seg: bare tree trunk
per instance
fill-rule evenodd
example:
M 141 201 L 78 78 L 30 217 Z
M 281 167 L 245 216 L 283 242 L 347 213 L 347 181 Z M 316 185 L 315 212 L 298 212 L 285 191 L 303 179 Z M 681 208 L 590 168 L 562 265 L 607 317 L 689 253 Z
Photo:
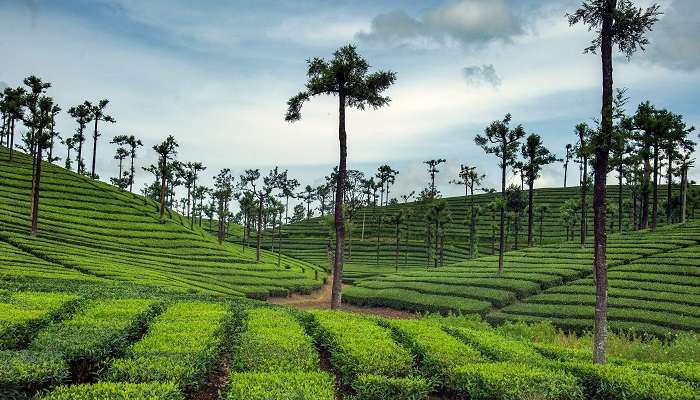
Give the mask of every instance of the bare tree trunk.
M 672 212 L 672 194 L 673 174 L 672 176 L 673 170 L 672 166 L 673 164 L 673 150 L 671 147 L 667 153 L 667 160 L 668 164 L 667 171 L 667 221 L 666 219 L 667 224 L 671 224 Z
M 580 234 L 580 244 L 581 248 L 585 248 L 586 244 L 587 226 L 587 208 L 586 199 L 588 184 L 588 176 L 587 167 L 588 157 L 583 155 L 582 160 L 581 191 L 581 211 Z M 583 146 L 585 138 L 581 132 L 580 137 L 581 146 Z
M 643 175 L 641 206 L 641 224 L 640 228 L 645 229 L 649 228 L 649 191 L 650 169 L 651 169 L 648 158 L 648 145 L 646 145 Z
M 132 192 L 133 192 L 134 171 L 134 157 L 132 154 L 131 159 L 130 173 L 129 184 L 129 191 Z
M 346 100 L 345 93 L 341 90 L 339 94 L 339 148 L 340 152 L 338 173 L 336 185 L 335 202 L 335 217 L 336 241 L 331 300 L 331 309 L 337 309 L 341 306 L 342 296 L 342 283 L 345 229 L 343 217 L 343 202 L 346 174 L 347 144 L 347 139 L 345 127 L 345 112 Z
M 161 224 L 165 223 L 164 222 L 165 200 L 167 187 L 166 172 L 166 162 L 162 160 L 161 165 L 161 185 L 160 202 L 159 219 Z
M 608 287 L 606 249 L 607 245 L 606 226 L 606 182 L 608 166 L 609 148 L 613 127 L 613 76 L 612 53 L 612 33 L 613 15 L 616 9 L 617 0 L 606 0 L 601 31 L 601 52 L 603 83 L 602 94 L 602 131 L 603 141 L 596 146 L 596 153 L 594 175 L 594 276 L 596 291 L 596 299 L 594 324 L 593 362 L 597 364 L 605 364 L 607 360 L 607 341 Z
M 653 177 L 652 212 L 652 220 L 651 227 L 652 231 L 655 231 L 657 227 L 658 217 L 658 166 L 659 168 L 658 162 L 659 150 L 657 140 L 658 140 L 655 136 L 654 140 L 653 151 Z
M 98 135 L 98 120 L 99 119 L 95 118 L 94 132 L 93 139 L 94 139 L 93 144 L 93 155 L 92 162 L 91 175 L 92 179 L 95 179 L 95 174 L 96 154 Z
M 256 244 L 256 261 L 260 262 L 261 244 L 262 229 L 263 221 L 263 215 L 264 195 L 260 193 L 259 198 L 259 205 L 258 210 Z
M 688 187 L 687 172 L 687 166 L 683 166 L 681 173 L 681 196 L 680 194 L 681 200 L 681 223 L 686 223 L 687 207 L 687 191 Z
M 623 218 L 623 171 L 622 160 L 620 160 L 620 164 L 618 168 L 618 232 L 622 232 Z
M 567 186 L 567 176 L 568 164 L 568 160 L 564 165 L 564 188 L 568 187 Z M 568 157 L 568 152 L 567 155 Z
M 500 217 L 499 240 L 499 249 L 498 272 L 499 274 L 503 273 L 504 269 L 505 238 L 505 200 L 506 178 L 506 161 L 504 158 L 502 161 L 502 175 L 501 184 L 502 192 L 501 190 L 502 202 L 500 208 Z
M 534 233 L 533 228 L 534 230 L 533 223 L 534 225 L 533 204 L 534 193 L 533 188 L 534 180 L 531 176 L 529 179 L 528 202 L 528 247 L 534 247 Z
M 35 160 L 35 165 L 32 188 L 31 215 L 31 235 L 36 236 L 38 229 L 39 200 L 41 172 L 42 154 L 42 146 L 38 146 L 38 155 Z
M 14 146 L 14 139 L 15 123 L 15 119 L 11 117 L 11 125 L 9 141 L 9 160 L 11 161 L 13 160 Z

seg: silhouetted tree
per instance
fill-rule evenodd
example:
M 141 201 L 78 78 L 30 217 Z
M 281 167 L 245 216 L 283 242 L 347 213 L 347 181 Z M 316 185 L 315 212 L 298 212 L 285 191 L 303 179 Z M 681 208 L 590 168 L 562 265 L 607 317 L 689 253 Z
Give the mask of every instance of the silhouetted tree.
M 582 249 L 586 246 L 587 228 L 587 206 L 586 202 L 588 193 L 589 179 L 588 169 L 589 159 L 592 153 L 591 138 L 593 131 L 586 123 L 578 123 L 575 128 L 575 133 L 579 139 L 576 148 L 576 152 L 581 164 L 582 171 L 579 185 L 581 189 L 580 192 L 580 245 Z
M 430 193 L 432 198 L 436 198 L 438 194 L 438 191 L 435 185 L 435 178 L 436 174 L 440 172 L 437 168 L 440 164 L 447 162 L 445 159 L 434 159 L 422 162 L 428 166 L 428 172 L 430 176 L 430 187 L 429 185 Z
M 98 103 L 93 105 L 91 102 L 87 101 L 83 104 L 90 110 L 92 122 L 94 120 L 93 143 L 93 153 L 91 173 L 91 178 L 96 179 L 95 170 L 96 159 L 97 143 L 98 137 L 101 136 L 98 131 L 98 125 L 99 121 L 102 121 L 110 123 L 115 123 L 116 121 L 113 117 L 104 113 L 104 111 L 110 101 L 106 99 L 101 99 Z
M 469 234 L 469 241 L 470 257 L 474 257 L 476 253 L 476 216 L 474 198 L 474 189 L 479 187 L 486 175 L 478 173 L 476 166 L 460 165 L 459 179 L 450 181 L 451 183 L 465 186 L 465 200 L 469 199 L 469 214 L 468 218 Z
M 534 182 L 540 176 L 540 172 L 543 167 L 556 161 L 556 156 L 549 151 L 543 144 L 540 136 L 533 133 L 527 137 L 526 142 L 522 147 L 521 152 L 524 159 L 522 168 L 525 174 L 528 186 L 528 247 L 534 246 L 534 208 Z
M 75 149 L 75 145 L 74 138 L 70 137 L 65 139 L 61 142 L 66 146 L 67 150 L 67 153 L 64 165 L 65 169 L 69 170 L 69 172 L 72 168 L 72 161 L 70 155 L 71 150 Z
M 159 220 L 162 225 L 165 221 L 164 218 L 167 190 L 167 180 L 168 172 L 173 170 L 173 161 L 177 154 L 178 144 L 173 136 L 169 135 L 162 143 L 153 146 L 153 150 L 158 154 L 158 166 L 160 170 L 161 185 L 160 192 L 160 199 Z
M 15 146 L 14 142 L 16 121 L 18 120 L 22 121 L 24 117 L 24 107 L 25 102 L 24 98 L 26 94 L 24 88 L 19 87 L 14 89 L 10 88 L 6 88 L 3 92 L 4 96 L 2 103 L 2 108 L 7 120 L 5 130 L 7 137 L 9 156 L 10 161 L 12 161 Z
M 31 235 L 36 236 L 38 229 L 38 222 L 41 178 L 42 168 L 42 151 L 49 146 L 50 134 L 45 129 L 51 124 L 51 113 L 54 106 L 53 101 L 50 97 L 40 95 L 36 104 L 35 112 L 32 113 L 31 127 L 34 133 L 34 139 L 36 143 L 36 155 L 34 159 L 31 199 Z
M 395 82 L 395 73 L 382 71 L 368 74 L 369 64 L 356 51 L 356 46 L 348 45 L 334 52 L 333 60 L 327 61 L 318 57 L 308 61 L 308 81 L 306 85 L 306 90 L 299 93 L 288 101 L 287 121 L 298 121 L 301 117 L 300 113 L 303 103 L 313 96 L 324 94 L 338 96 L 339 104 L 339 137 L 340 153 L 336 186 L 335 217 L 336 240 L 335 259 L 333 277 L 331 308 L 338 308 L 341 303 L 344 232 L 342 209 L 345 186 L 347 149 L 346 142 L 345 115 L 346 106 L 362 110 L 369 106 L 375 109 L 385 106 L 391 100 L 381 94 Z
M 581 23 L 587 25 L 589 30 L 595 30 L 595 37 L 585 52 L 595 53 L 600 48 L 602 68 L 602 91 L 601 128 L 592 141 L 595 162 L 594 167 L 594 280 L 596 284 L 596 298 L 593 353 L 593 362 L 601 364 L 606 363 L 607 336 L 607 272 L 606 249 L 607 245 L 606 228 L 606 182 L 610 144 L 613 133 L 613 65 L 612 61 L 613 45 L 617 45 L 618 49 L 629 58 L 639 48 L 643 49 L 648 43 L 645 33 L 651 29 L 654 23 L 658 20 L 659 6 L 655 4 L 645 10 L 635 7 L 631 0 L 585 0 L 579 9 L 568 16 L 570 25 Z
M 570 161 L 573 157 L 572 147 L 574 147 L 570 144 L 566 144 L 565 149 L 566 154 L 564 160 L 563 159 L 564 169 L 564 188 L 568 187 L 567 186 L 567 178 L 568 166 Z
M 77 173 L 84 173 L 85 165 L 83 160 L 82 151 L 85 140 L 85 129 L 88 123 L 92 122 L 92 110 L 85 104 L 81 104 L 77 106 L 71 107 L 68 111 L 69 115 L 75 119 L 78 124 L 78 127 L 73 139 L 77 146 L 78 153 L 77 156 Z
M 483 149 L 488 154 L 495 154 L 499 161 L 499 166 L 501 169 L 501 195 L 505 200 L 506 188 L 506 175 L 507 167 L 512 166 L 516 159 L 518 149 L 520 144 L 520 140 L 526 133 L 520 124 L 514 128 L 509 127 L 511 120 L 511 115 L 507 114 L 502 121 L 494 121 L 486 128 L 483 135 L 478 134 L 475 138 L 475 143 Z M 505 202 L 501 203 L 499 235 L 499 255 L 498 272 L 502 273 L 504 269 L 505 237 Z

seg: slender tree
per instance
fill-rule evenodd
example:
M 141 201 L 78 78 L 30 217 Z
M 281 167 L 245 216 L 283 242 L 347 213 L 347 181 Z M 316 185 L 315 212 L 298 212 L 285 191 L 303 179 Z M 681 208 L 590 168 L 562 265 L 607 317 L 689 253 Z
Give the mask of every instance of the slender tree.
M 362 110 L 369 106 L 375 109 L 385 106 L 391 100 L 381 94 L 395 82 L 395 73 L 382 71 L 368 74 L 369 64 L 358 54 L 354 45 L 348 45 L 336 51 L 332 60 L 328 61 L 320 58 L 315 58 L 308 61 L 308 80 L 305 90 L 288 100 L 288 109 L 285 119 L 290 122 L 300 120 L 302 104 L 313 96 L 324 94 L 338 96 L 339 104 L 339 127 L 338 132 L 340 153 L 336 186 L 335 215 L 336 243 L 332 290 L 331 308 L 335 309 L 339 307 L 341 302 L 344 238 L 345 233 L 342 213 L 345 187 L 347 148 L 346 142 L 345 113 L 347 107 L 356 108 Z
M 479 187 L 485 178 L 485 174 L 481 174 L 477 171 L 476 166 L 463 165 L 460 165 L 459 178 L 455 180 L 450 180 L 451 183 L 465 186 L 465 200 L 469 200 L 469 214 L 468 218 L 469 234 L 469 241 L 470 257 L 475 257 L 476 253 L 476 213 L 474 193 L 474 189 Z
M 8 88 L 4 90 L 4 109 L 6 110 L 8 122 L 6 124 L 6 130 L 8 137 L 7 141 L 9 150 L 9 158 L 11 162 L 13 159 L 14 149 L 15 145 L 14 142 L 16 121 L 18 120 L 22 121 L 24 118 L 24 106 L 25 101 L 24 99 L 27 94 L 24 88 L 19 87 L 14 89 Z
M 61 110 L 59 106 L 54 104 L 50 112 L 49 135 L 49 142 L 47 158 L 48 162 L 52 163 L 56 161 L 60 160 L 60 158 L 53 158 L 53 151 L 55 143 L 55 139 L 60 139 L 60 133 L 55 130 L 55 118 Z
M 229 212 L 229 203 L 233 195 L 233 185 L 234 179 L 229 168 L 221 169 L 214 179 L 214 189 L 212 192 L 212 197 L 216 202 L 216 211 L 218 218 L 218 225 L 217 238 L 220 245 L 222 244 L 226 237 L 226 222 Z
M 435 184 L 435 179 L 436 175 L 441 171 L 436 168 L 441 164 L 447 161 L 444 159 L 433 159 L 422 162 L 428 166 L 428 171 L 430 178 L 430 194 L 432 198 L 436 198 L 438 194 L 438 191 Z
M 158 166 L 160 170 L 160 177 L 161 181 L 160 192 L 160 199 L 159 220 L 161 224 L 165 223 L 164 216 L 166 203 L 168 171 L 172 171 L 173 167 L 173 161 L 177 154 L 178 144 L 173 136 L 169 135 L 162 143 L 153 146 L 153 150 L 157 153 L 159 158 L 158 162 Z
M 543 144 L 540 136 L 536 134 L 532 133 L 527 137 L 526 142 L 522 147 L 521 152 L 524 159 L 523 164 L 523 171 L 525 172 L 528 189 L 528 247 L 534 247 L 534 181 L 540 176 L 540 172 L 543 167 L 556 161 L 556 156 L 549 151 Z
M 563 159 L 564 171 L 564 188 L 568 187 L 567 186 L 567 178 L 568 166 L 570 161 L 573 157 L 573 153 L 572 148 L 574 147 L 570 144 L 566 144 L 565 149 L 566 154 L 564 160 Z
M 535 213 L 537 214 L 539 225 L 539 245 L 542 246 L 543 244 L 543 236 L 544 220 L 545 216 L 549 213 L 550 209 L 549 204 L 540 204 L 535 209 Z
M 75 143 L 73 137 L 70 137 L 65 139 L 61 142 L 66 146 L 67 150 L 67 153 L 64 165 L 65 169 L 69 170 L 70 171 L 72 169 L 71 150 L 75 149 Z
M 94 121 L 93 142 L 93 153 L 91 173 L 91 178 L 96 179 L 95 168 L 96 163 L 97 141 L 99 136 L 101 136 L 98 131 L 98 124 L 100 120 L 109 123 L 115 123 L 116 121 L 113 117 L 104 113 L 104 111 L 110 101 L 106 99 L 101 99 L 98 103 L 93 105 L 91 102 L 87 101 L 84 104 L 90 111 L 92 121 Z
M 42 95 L 38 98 L 36 112 L 32 116 L 31 127 L 34 133 L 34 139 L 36 143 L 36 155 L 34 159 L 31 199 L 31 235 L 36 236 L 38 229 L 39 203 L 40 197 L 40 189 L 42 166 L 42 151 L 49 147 L 50 134 L 44 130 L 51 124 L 51 113 L 54 106 L 53 101 L 50 97 Z
M 587 211 L 588 209 L 587 200 L 589 181 L 588 165 L 592 150 L 591 143 L 591 137 L 594 131 L 585 123 L 578 123 L 575 128 L 575 133 L 579 139 L 576 148 L 576 152 L 581 164 L 582 171 L 579 184 L 580 188 L 580 245 L 582 249 L 586 246 L 587 228 Z
M 77 173 L 84 173 L 85 167 L 82 151 L 85 140 L 85 129 L 88 123 L 92 122 L 92 112 L 90 108 L 84 104 L 82 104 L 72 107 L 68 111 L 69 115 L 75 119 L 78 124 L 78 127 L 76 133 L 73 138 L 73 140 L 77 145 Z
M 629 58 L 639 48 L 643 50 L 648 43 L 645 33 L 651 29 L 654 23 L 658 20 L 659 6 L 655 4 L 645 10 L 636 7 L 631 0 L 585 0 L 579 9 L 568 16 L 569 25 L 580 23 L 587 25 L 589 30 L 595 31 L 595 37 L 585 52 L 594 53 L 600 49 L 602 69 L 602 90 L 601 129 L 595 136 L 593 142 L 595 162 L 594 167 L 594 265 L 596 289 L 596 301 L 594 330 L 593 363 L 606 364 L 607 335 L 607 283 L 606 240 L 606 180 L 610 143 L 613 132 L 613 45 L 617 45 L 618 49 Z
M 525 132 L 521 125 L 510 129 L 511 115 L 507 114 L 502 121 L 495 121 L 485 128 L 484 135 L 478 134 L 475 138 L 475 143 L 483 149 L 488 154 L 495 154 L 499 161 L 499 167 L 501 170 L 501 197 L 505 199 L 506 189 L 506 178 L 507 168 L 515 162 L 521 139 L 525 136 Z M 505 202 L 501 202 L 499 236 L 499 257 L 498 270 L 499 274 L 503 272 L 504 268 L 505 238 Z

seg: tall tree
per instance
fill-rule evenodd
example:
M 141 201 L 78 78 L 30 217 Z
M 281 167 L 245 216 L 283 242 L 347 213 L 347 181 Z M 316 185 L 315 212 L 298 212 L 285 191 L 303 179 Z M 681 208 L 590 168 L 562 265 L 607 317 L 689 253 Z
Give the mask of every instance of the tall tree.
M 293 178 L 289 179 L 287 171 L 284 171 L 283 178 L 280 178 L 279 186 L 281 191 L 280 196 L 281 197 L 285 198 L 285 224 L 289 223 L 288 211 L 289 209 L 289 199 L 292 198 L 292 199 L 296 198 L 295 192 L 300 185 L 299 181 Z
M 54 107 L 53 100 L 49 97 L 40 95 L 37 102 L 36 113 L 32 115 L 31 127 L 34 133 L 34 139 L 36 143 L 36 155 L 34 159 L 31 200 L 31 235 L 36 236 L 38 229 L 39 202 L 40 196 L 40 189 L 42 165 L 42 151 L 48 147 L 50 139 L 50 134 L 44 130 L 50 125 L 52 108 Z
M 613 45 L 617 45 L 618 49 L 629 58 L 638 48 L 642 49 L 649 43 L 645 35 L 658 19 L 659 6 L 655 4 L 645 10 L 636 7 L 631 0 L 585 0 L 579 9 L 568 16 L 569 25 L 580 23 L 587 25 L 589 30 L 595 31 L 595 37 L 584 51 L 595 54 L 600 48 L 602 71 L 602 91 L 601 128 L 592 141 L 595 159 L 594 170 L 594 278 L 596 285 L 596 298 L 593 353 L 593 362 L 601 364 L 606 363 L 607 336 L 607 306 L 606 215 L 606 182 L 610 144 L 613 133 Z
M 61 142 L 66 146 L 67 150 L 67 153 L 64 165 L 65 169 L 69 170 L 70 171 L 72 169 L 71 150 L 75 149 L 75 145 L 74 138 L 70 137 L 65 139 Z
M 613 103 L 614 111 L 613 115 L 614 121 L 614 134 L 611 140 L 610 159 L 610 165 L 611 169 L 616 170 L 618 177 L 618 202 L 617 207 L 619 211 L 617 214 L 618 218 L 618 231 L 621 232 L 623 224 L 623 205 L 624 189 L 623 180 L 626 175 L 626 167 L 629 162 L 629 158 L 634 148 L 629 144 L 632 137 L 633 120 L 625 115 L 625 106 L 627 102 L 626 93 L 626 89 L 617 89 Z
M 430 178 L 430 194 L 432 198 L 436 198 L 438 194 L 438 191 L 435 184 L 435 180 L 436 174 L 440 172 L 437 168 L 440 164 L 447 162 L 445 159 L 433 159 L 422 162 L 428 166 L 428 171 Z
M 506 178 L 507 168 L 515 162 L 520 144 L 520 140 L 524 137 L 525 132 L 521 125 L 510 129 L 511 115 L 507 114 L 502 121 L 493 121 L 489 126 L 485 128 L 483 135 L 479 134 L 475 136 L 475 143 L 483 149 L 488 154 L 495 154 L 499 161 L 499 167 L 501 170 L 501 197 L 505 199 L 506 189 Z M 504 268 L 505 238 L 505 201 L 500 203 L 499 249 L 499 255 L 498 270 L 499 274 L 503 272 Z
M 123 147 L 118 147 L 115 152 L 114 160 L 118 160 L 119 170 L 118 177 L 110 179 L 112 184 L 123 190 L 128 186 L 128 172 L 123 171 L 123 160 L 129 155 L 128 150 Z
M 28 114 L 24 116 L 24 125 L 29 129 L 28 136 L 29 139 L 27 148 L 29 153 L 36 158 L 37 146 L 38 142 L 36 138 L 39 121 L 43 122 L 43 118 L 39 115 L 43 112 L 39 109 L 39 101 L 47 89 L 51 87 L 50 83 L 41 81 L 43 80 L 33 75 L 23 79 L 23 84 L 29 88 L 23 98 L 24 102 L 23 105 L 27 108 Z M 51 123 L 49 121 L 47 125 Z
M 684 121 L 682 115 L 676 114 L 672 114 L 669 128 L 661 139 L 661 144 L 666 160 L 667 167 L 666 174 L 667 185 L 666 212 L 666 221 L 669 225 L 672 221 L 672 211 L 673 207 L 672 196 L 673 186 L 674 164 L 676 158 L 680 158 L 681 149 L 690 147 L 694 144 L 688 139 L 688 135 L 696 129 L 692 126 L 688 127 Z
M 160 199 L 159 220 L 161 224 L 165 223 L 164 216 L 167 192 L 167 185 L 168 171 L 172 172 L 173 166 L 173 161 L 177 154 L 177 149 L 179 146 L 175 139 L 171 134 L 161 143 L 152 147 L 158 155 L 158 166 L 160 170 L 161 185 L 160 186 Z
M 49 141 L 47 159 L 50 163 L 60 160 L 58 157 L 54 159 L 53 154 L 55 139 L 60 139 L 60 134 L 55 129 L 55 118 L 61 110 L 59 106 L 54 104 L 50 112 L 49 135 Z
M 573 157 L 573 153 L 572 150 L 573 146 L 570 144 L 566 144 L 565 149 L 566 154 L 565 157 L 563 161 L 564 167 L 564 188 L 568 187 L 567 186 L 567 178 L 568 166 L 570 161 Z
M 465 186 L 465 200 L 469 199 L 469 215 L 468 219 L 469 233 L 469 241 L 470 257 L 475 257 L 476 253 L 476 214 L 474 194 L 474 189 L 479 187 L 485 178 L 485 174 L 480 174 L 477 170 L 476 166 L 463 165 L 460 165 L 459 178 L 455 180 L 450 180 L 451 183 Z
M 540 172 L 543 167 L 556 161 L 556 156 L 549 151 L 543 144 L 540 136 L 531 132 L 521 150 L 523 158 L 523 168 L 528 186 L 528 247 L 534 246 L 534 234 L 533 230 L 534 222 L 534 182 L 540 176 Z
M 679 154 L 679 173 L 681 181 L 680 184 L 680 199 L 681 203 L 680 218 L 680 223 L 685 223 L 687 216 L 687 205 L 688 183 L 688 171 L 694 164 L 694 160 L 692 157 L 695 147 L 695 143 L 689 140 L 682 143 Z
M 345 190 L 347 147 L 346 141 L 345 114 L 347 107 L 356 108 L 362 110 L 369 106 L 375 109 L 388 105 L 390 98 L 381 94 L 394 83 L 396 77 L 394 72 L 388 71 L 379 71 L 370 74 L 368 62 L 358 54 L 354 45 L 348 45 L 336 51 L 330 61 L 319 58 L 315 58 L 308 61 L 308 66 L 306 90 L 299 93 L 288 101 L 288 110 L 284 119 L 291 122 L 300 120 L 302 104 L 314 96 L 324 94 L 338 96 L 339 104 L 339 124 L 338 133 L 340 153 L 336 186 L 335 215 L 336 243 L 332 290 L 331 308 L 335 309 L 339 307 L 341 302 L 343 259 L 344 246 L 343 199 Z
M 68 111 L 69 115 L 75 119 L 78 124 L 77 130 L 73 140 L 77 145 L 77 172 L 82 174 L 85 170 L 85 166 L 82 153 L 83 147 L 85 140 L 85 129 L 88 123 L 92 122 L 92 111 L 85 103 L 70 108 Z
M 214 179 L 214 189 L 212 192 L 212 196 L 216 203 L 216 211 L 218 218 L 218 225 L 217 238 L 220 245 L 222 244 L 226 237 L 226 223 L 229 213 L 229 203 L 233 195 L 233 183 L 234 179 L 229 168 L 221 169 Z
M 101 136 L 98 131 L 98 124 L 100 120 L 109 123 L 114 123 L 117 121 L 111 116 L 104 113 L 105 109 L 110 101 L 106 99 L 101 99 L 98 103 L 93 105 L 91 102 L 87 101 L 83 104 L 90 110 L 92 122 L 94 120 L 93 143 L 93 153 L 91 173 L 91 178 L 96 179 L 95 168 L 96 163 L 97 141 L 99 136 Z
M 589 179 L 588 166 L 590 157 L 592 153 L 591 138 L 593 131 L 586 123 L 578 123 L 575 128 L 575 133 L 579 139 L 576 148 L 576 153 L 579 159 L 581 165 L 582 171 L 579 185 L 581 189 L 580 192 L 580 245 L 582 249 L 586 246 L 587 228 L 587 199 L 589 183 Z
M 9 158 L 11 162 L 13 160 L 14 146 L 15 128 L 17 120 L 23 120 L 24 116 L 24 110 L 23 106 L 25 102 L 24 97 L 26 96 L 26 92 L 24 88 L 19 87 L 14 89 L 10 88 L 6 88 L 4 91 L 3 109 L 7 115 L 6 130 L 7 140 L 9 151 Z
M 188 164 L 192 175 L 193 201 L 192 208 L 195 209 L 197 197 L 195 197 L 197 190 L 197 181 L 199 177 L 199 173 L 205 171 L 206 169 L 202 162 L 192 162 Z M 195 227 L 194 226 L 195 220 L 195 215 L 194 210 L 191 216 L 191 228 Z

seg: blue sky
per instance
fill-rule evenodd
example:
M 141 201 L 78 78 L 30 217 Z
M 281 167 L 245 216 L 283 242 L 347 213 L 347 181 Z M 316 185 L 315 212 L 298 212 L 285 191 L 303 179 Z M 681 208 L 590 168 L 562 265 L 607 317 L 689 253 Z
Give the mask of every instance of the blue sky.
M 140 152 L 141 162 L 150 163 L 154 158 L 150 146 L 171 133 L 181 142 L 180 159 L 204 161 L 210 175 L 227 166 L 239 174 L 245 168 L 285 167 L 305 184 L 315 184 L 337 161 L 336 107 L 332 98 L 316 98 L 305 107 L 302 120 L 292 125 L 283 121 L 286 100 L 303 87 L 306 59 L 317 56 L 329 57 L 335 48 L 354 42 L 373 67 L 396 71 L 398 83 L 387 92 L 393 101 L 387 109 L 348 113 L 349 167 L 371 172 L 381 163 L 389 163 L 401 171 L 394 194 L 422 188 L 428 180 L 421 161 L 433 158 L 449 159 L 438 180 L 444 194 L 461 194 L 461 189 L 447 185 L 462 162 L 476 164 L 487 174 L 490 187 L 499 180 L 495 160 L 473 145 L 473 138 L 490 122 L 508 113 L 529 132 L 540 133 L 551 150 L 560 155 L 566 143 L 574 142 L 573 125 L 594 118 L 600 109 L 600 75 L 599 58 L 581 53 L 591 36 L 583 27 L 569 28 L 563 15 L 576 9 L 577 1 L 561 0 L 328 1 L 262 1 L 100 0 L 24 1 L 0 0 L 0 81 L 16 87 L 26 75 L 35 74 L 54 84 L 49 92 L 64 109 L 86 100 L 111 99 L 110 110 L 118 122 L 104 128 L 99 149 L 98 169 L 104 179 L 116 173 L 109 140 L 114 134 L 129 133 L 143 138 L 149 150 Z M 645 54 L 636 54 L 630 63 L 618 58 L 615 65 L 615 86 L 629 88 L 630 112 L 644 99 L 682 114 L 690 124 L 699 125 L 700 57 L 699 0 L 664 0 L 660 2 L 665 14 L 650 37 L 651 44 Z M 562 185 L 562 167 L 558 165 L 545 169 L 540 186 Z M 67 136 L 76 128 L 67 115 L 61 116 L 58 129 Z M 148 178 L 141 172 L 140 183 Z

